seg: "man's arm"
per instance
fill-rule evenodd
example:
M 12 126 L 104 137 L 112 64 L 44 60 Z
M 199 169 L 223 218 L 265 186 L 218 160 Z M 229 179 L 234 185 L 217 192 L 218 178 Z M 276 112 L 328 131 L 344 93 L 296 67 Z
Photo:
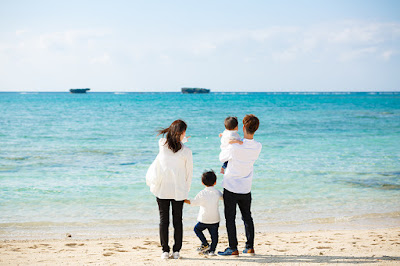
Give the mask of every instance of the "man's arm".
M 229 144 L 236 144 L 234 143 L 242 145 L 243 143 L 244 142 L 238 139 L 231 139 L 229 142 Z

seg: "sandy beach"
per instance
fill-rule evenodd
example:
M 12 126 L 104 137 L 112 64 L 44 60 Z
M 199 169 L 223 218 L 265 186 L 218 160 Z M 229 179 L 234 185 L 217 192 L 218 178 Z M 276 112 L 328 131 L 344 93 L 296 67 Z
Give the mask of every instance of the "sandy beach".
M 400 264 L 400 228 L 392 228 L 390 229 L 366 230 L 320 231 L 280 233 L 256 233 L 256 242 L 255 246 L 256 256 L 223 257 L 219 256 L 207 257 L 198 254 L 195 250 L 199 243 L 197 237 L 185 231 L 183 247 L 181 251 L 182 258 L 178 260 L 171 259 L 167 260 L 160 260 L 161 250 L 159 244 L 158 236 L 117 239 L 98 239 L 82 240 L 74 239 L 74 236 L 56 240 L 0 240 L 0 265 L 156 265 L 256 265 L 269 263 L 282 265 L 331 264 L 354 264 L 395 265 Z M 217 250 L 223 250 L 227 245 L 227 238 L 225 234 L 221 234 Z M 245 240 L 244 235 L 239 235 L 239 249 L 243 248 Z

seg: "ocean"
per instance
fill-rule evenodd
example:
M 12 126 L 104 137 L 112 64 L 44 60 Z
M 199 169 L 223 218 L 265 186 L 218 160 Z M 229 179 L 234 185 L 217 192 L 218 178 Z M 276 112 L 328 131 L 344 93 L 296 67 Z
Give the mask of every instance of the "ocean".
M 133 236 L 158 233 L 158 205 L 145 183 L 145 174 L 158 152 L 156 129 L 169 126 L 173 120 L 182 119 L 188 124 L 187 135 L 191 136 L 187 144 L 193 152 L 194 174 L 190 194 L 192 198 L 203 188 L 200 179 L 203 170 L 214 169 L 218 174 L 217 188 L 221 189 L 222 175 L 218 173 L 221 165 L 218 159 L 220 141 L 218 134 L 224 130 L 224 119 L 228 116 L 237 116 L 240 122 L 245 115 L 252 113 L 259 117 L 261 125 L 254 138 L 264 145 L 260 157 L 254 166 L 252 213 L 257 231 L 288 231 L 394 227 L 400 225 L 400 93 L 216 93 L 191 95 L 178 93 L 91 93 L 83 94 L 55 93 L 2 93 L 0 97 L 0 239 L 63 238 L 67 233 L 81 238 Z M 184 205 L 184 234 L 190 234 L 196 222 L 198 208 Z M 220 204 L 221 228 L 225 226 L 222 203 Z M 238 232 L 244 230 L 238 213 Z

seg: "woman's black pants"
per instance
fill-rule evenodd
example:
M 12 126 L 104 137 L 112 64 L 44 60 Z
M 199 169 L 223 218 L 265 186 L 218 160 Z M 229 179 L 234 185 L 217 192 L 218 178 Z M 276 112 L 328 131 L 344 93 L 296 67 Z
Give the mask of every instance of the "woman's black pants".
M 170 248 L 168 244 L 169 240 L 169 210 L 171 204 L 172 206 L 172 215 L 174 231 L 174 241 L 173 252 L 179 252 L 182 246 L 183 232 L 182 214 L 184 201 L 176 201 L 172 199 L 161 199 L 157 198 L 158 208 L 159 206 L 160 221 L 159 228 L 160 240 L 163 252 L 170 252 Z

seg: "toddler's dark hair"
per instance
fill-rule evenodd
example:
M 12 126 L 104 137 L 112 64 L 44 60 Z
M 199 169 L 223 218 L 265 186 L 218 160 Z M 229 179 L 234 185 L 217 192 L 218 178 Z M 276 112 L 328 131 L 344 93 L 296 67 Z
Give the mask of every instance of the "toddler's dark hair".
M 202 177 L 202 181 L 204 185 L 209 187 L 214 185 L 217 179 L 215 172 L 212 170 L 208 171 L 203 172 Z
M 238 122 L 237 117 L 227 117 L 224 122 L 225 128 L 228 130 L 233 130 L 238 126 Z

